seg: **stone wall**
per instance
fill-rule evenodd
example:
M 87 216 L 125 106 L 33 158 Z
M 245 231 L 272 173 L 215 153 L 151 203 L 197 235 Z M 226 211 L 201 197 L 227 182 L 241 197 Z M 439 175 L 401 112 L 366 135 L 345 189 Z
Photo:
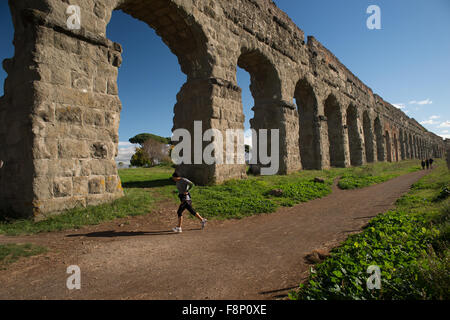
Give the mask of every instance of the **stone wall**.
M 446 139 L 445 141 L 446 149 L 446 154 L 447 166 L 450 171 L 450 139 Z
M 252 129 L 280 129 L 280 175 L 303 169 L 323 169 L 332 166 L 344 167 L 378 161 L 398 161 L 403 159 L 444 156 L 443 140 L 432 133 L 375 94 L 345 67 L 338 59 L 313 37 L 304 38 L 304 33 L 270 0 L 244 0 L 222 1 L 200 0 L 108 0 L 89 1 L 35 0 L 14 1 L 9 0 L 15 29 L 15 56 L 2 64 L 8 75 L 5 85 L 5 94 L 0 100 L 0 159 L 5 163 L 0 172 L 0 208 L 6 215 L 40 216 L 79 206 L 95 205 L 121 197 L 123 193 L 114 160 L 118 150 L 118 131 L 121 107 L 117 85 L 117 76 L 121 61 L 122 47 L 104 37 L 113 10 L 122 10 L 152 27 L 176 56 L 187 79 L 177 96 L 173 129 L 184 128 L 193 132 L 194 121 L 202 121 L 203 131 L 213 128 L 221 131 L 244 128 L 241 92 L 236 80 L 236 66 L 242 67 L 251 74 L 251 91 L 255 102 Z M 246 165 L 180 165 L 179 172 L 200 184 L 212 184 L 246 176 Z M 68 17 L 66 10 L 69 3 L 81 6 L 81 30 L 69 30 L 66 24 Z

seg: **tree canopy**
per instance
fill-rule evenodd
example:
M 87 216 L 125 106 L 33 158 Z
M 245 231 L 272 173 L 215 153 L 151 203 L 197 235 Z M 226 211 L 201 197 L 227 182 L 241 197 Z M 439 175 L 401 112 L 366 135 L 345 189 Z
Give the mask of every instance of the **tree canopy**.
M 145 141 L 150 140 L 148 139 L 154 140 L 161 143 L 166 144 L 171 144 L 171 138 L 166 138 L 156 135 L 148 133 L 141 133 L 143 134 L 139 134 L 134 137 L 129 139 L 129 142 L 133 144 L 138 144 L 142 146 L 144 145 Z

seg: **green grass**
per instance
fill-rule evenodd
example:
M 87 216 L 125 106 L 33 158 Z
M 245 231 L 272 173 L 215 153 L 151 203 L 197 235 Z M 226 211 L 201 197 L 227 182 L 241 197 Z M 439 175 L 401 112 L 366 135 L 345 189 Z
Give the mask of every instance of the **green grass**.
M 338 185 L 340 189 L 357 189 L 384 182 L 404 174 L 421 170 L 421 168 L 417 161 L 414 160 L 410 161 L 406 161 L 395 163 L 377 163 L 373 165 L 368 165 L 354 168 L 343 174 Z
M 15 262 L 21 257 L 28 257 L 41 254 L 47 252 L 47 249 L 43 247 L 30 244 L 0 244 L 0 269 L 4 269 L 8 264 Z
M 308 281 L 300 286 L 299 290 L 290 293 L 290 298 L 295 300 L 300 299 L 310 300 L 353 299 L 450 299 L 450 279 L 448 275 L 450 268 L 449 254 L 450 224 L 449 218 L 450 210 L 450 199 L 448 190 L 450 186 L 450 173 L 442 162 L 438 169 L 415 184 L 409 193 L 398 200 L 396 209 L 379 216 L 371 221 L 362 233 L 351 236 L 339 247 L 333 250 L 329 258 L 314 267 Z M 368 290 L 366 284 L 368 276 L 367 268 L 372 265 L 380 266 L 381 272 L 381 290 Z
M 313 182 L 310 178 L 301 178 L 294 175 L 289 177 L 283 177 L 259 178 L 251 177 L 245 180 L 233 180 L 219 186 L 209 187 L 197 187 L 193 189 L 192 196 L 195 201 L 195 208 L 204 216 L 210 218 L 222 219 L 233 218 L 240 218 L 251 215 L 257 214 L 274 212 L 279 206 L 292 206 L 298 203 L 307 201 L 325 196 L 331 192 L 331 180 L 328 180 L 325 184 Z M 279 189 L 283 192 L 279 197 L 270 195 L 270 190 Z
M 251 176 L 244 180 L 232 180 L 221 185 L 204 187 L 196 186 L 192 191 L 194 206 L 203 216 L 216 219 L 242 218 L 250 215 L 275 212 L 280 206 L 292 206 L 296 204 L 325 196 L 331 192 L 331 186 L 334 180 L 342 175 L 347 182 L 350 178 L 361 181 L 353 186 L 360 187 L 368 185 L 367 181 L 371 179 L 370 184 L 380 177 L 379 182 L 418 169 L 417 161 L 405 161 L 398 163 L 379 163 L 357 168 L 334 168 L 330 170 L 316 171 L 301 171 L 285 176 Z M 111 203 L 93 207 L 72 209 L 38 222 L 31 220 L 21 220 L 9 222 L 0 222 L 0 234 L 14 235 L 77 229 L 86 225 L 93 225 L 123 217 L 151 214 L 157 210 L 159 206 L 158 202 L 167 202 L 178 203 L 175 184 L 169 179 L 174 170 L 171 166 L 159 166 L 152 168 L 124 169 L 118 170 L 126 196 Z M 272 196 L 268 193 L 274 189 L 281 189 L 284 193 L 280 196 Z M 325 179 L 325 184 L 312 182 L 316 176 Z

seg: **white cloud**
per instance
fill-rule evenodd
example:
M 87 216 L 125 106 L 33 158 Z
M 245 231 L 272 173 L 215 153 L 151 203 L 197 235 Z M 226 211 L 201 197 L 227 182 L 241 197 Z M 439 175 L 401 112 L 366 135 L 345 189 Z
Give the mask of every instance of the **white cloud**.
M 128 142 L 119 142 L 118 156 L 115 159 L 117 163 L 122 162 L 126 165 L 130 165 L 130 161 L 136 150 L 136 145 L 134 145 Z
M 418 101 L 414 100 L 409 102 L 409 104 L 418 105 L 428 105 L 433 104 L 433 100 L 432 102 L 431 99 L 428 98 L 428 99 L 420 101 Z
M 450 134 L 440 134 L 441 137 L 445 139 L 450 139 Z
M 434 115 L 431 116 L 427 119 L 429 120 L 425 120 L 421 122 L 420 123 L 420 124 L 425 125 L 436 125 L 439 123 L 434 120 L 436 120 L 440 118 L 440 116 Z
M 450 121 L 446 121 L 444 122 L 439 125 L 439 128 L 450 128 Z
M 406 105 L 402 103 L 396 103 L 398 104 L 393 104 L 393 106 L 399 109 L 405 109 L 406 107 Z
M 442 134 L 446 134 L 450 133 L 450 131 L 448 130 L 444 130 L 443 129 Z
M 122 147 L 128 147 L 133 146 L 133 144 L 129 142 L 119 142 L 119 148 Z
M 425 121 L 420 122 L 420 124 L 425 125 L 436 125 L 440 122 L 434 121 L 441 118 L 441 116 L 433 115 L 429 117 L 428 120 L 423 120 Z
M 430 119 L 428 120 L 426 120 L 419 123 L 422 125 L 432 125 L 437 123 L 433 120 L 431 119 Z

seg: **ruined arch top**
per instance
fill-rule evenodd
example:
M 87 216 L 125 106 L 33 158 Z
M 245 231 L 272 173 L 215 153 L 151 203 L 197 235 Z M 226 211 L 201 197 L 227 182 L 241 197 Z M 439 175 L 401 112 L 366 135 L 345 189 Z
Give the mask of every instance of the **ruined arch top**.
M 67 1 L 55 0 L 9 1 L 15 30 L 14 40 L 15 50 L 14 57 L 4 60 L 3 66 L 8 75 L 5 84 L 5 95 L 0 98 L 0 159 L 5 163 L 0 172 L 0 210 L 23 217 L 38 216 L 79 206 L 94 205 L 113 200 L 123 195 L 114 160 L 117 153 L 121 103 L 118 95 L 117 76 L 121 61 L 122 47 L 106 38 L 106 28 L 113 10 L 122 10 L 152 27 L 177 56 L 187 81 L 178 93 L 173 128 L 186 128 L 192 132 L 194 121 L 202 121 L 203 130 L 214 128 L 220 130 L 244 128 L 241 91 L 236 82 L 236 66 L 241 65 L 255 75 L 252 84 L 256 109 L 265 111 L 257 114 L 252 124 L 255 128 L 276 128 L 280 130 L 280 175 L 299 170 L 303 163 L 319 169 L 331 167 L 330 150 L 339 150 L 338 166 L 350 166 L 350 149 L 345 106 L 356 106 L 357 119 L 363 119 L 363 111 L 374 130 L 374 134 L 364 134 L 363 121 L 352 122 L 353 134 L 359 132 L 358 145 L 353 154 L 364 163 L 368 159 L 365 150 L 372 150 L 374 160 L 385 160 L 387 149 L 400 157 L 442 156 L 444 149 L 443 141 L 377 95 L 348 70 L 335 56 L 313 37 L 306 39 L 303 32 L 270 0 L 211 1 L 207 0 L 76 0 L 81 10 L 81 29 L 73 30 L 67 27 Z M 228 179 L 246 177 L 245 165 L 185 165 L 180 167 L 181 173 L 200 183 L 219 183 Z M 316 124 L 308 131 L 313 132 L 315 152 L 301 152 L 302 123 L 294 100 L 297 96 L 313 102 L 315 110 L 310 114 Z M 328 119 L 325 110 L 329 96 L 335 97 L 339 107 L 338 117 Z M 339 132 L 338 145 L 330 147 L 329 133 L 331 129 Z M 384 133 L 389 132 L 391 146 L 384 146 Z M 308 86 L 297 85 L 304 78 Z

